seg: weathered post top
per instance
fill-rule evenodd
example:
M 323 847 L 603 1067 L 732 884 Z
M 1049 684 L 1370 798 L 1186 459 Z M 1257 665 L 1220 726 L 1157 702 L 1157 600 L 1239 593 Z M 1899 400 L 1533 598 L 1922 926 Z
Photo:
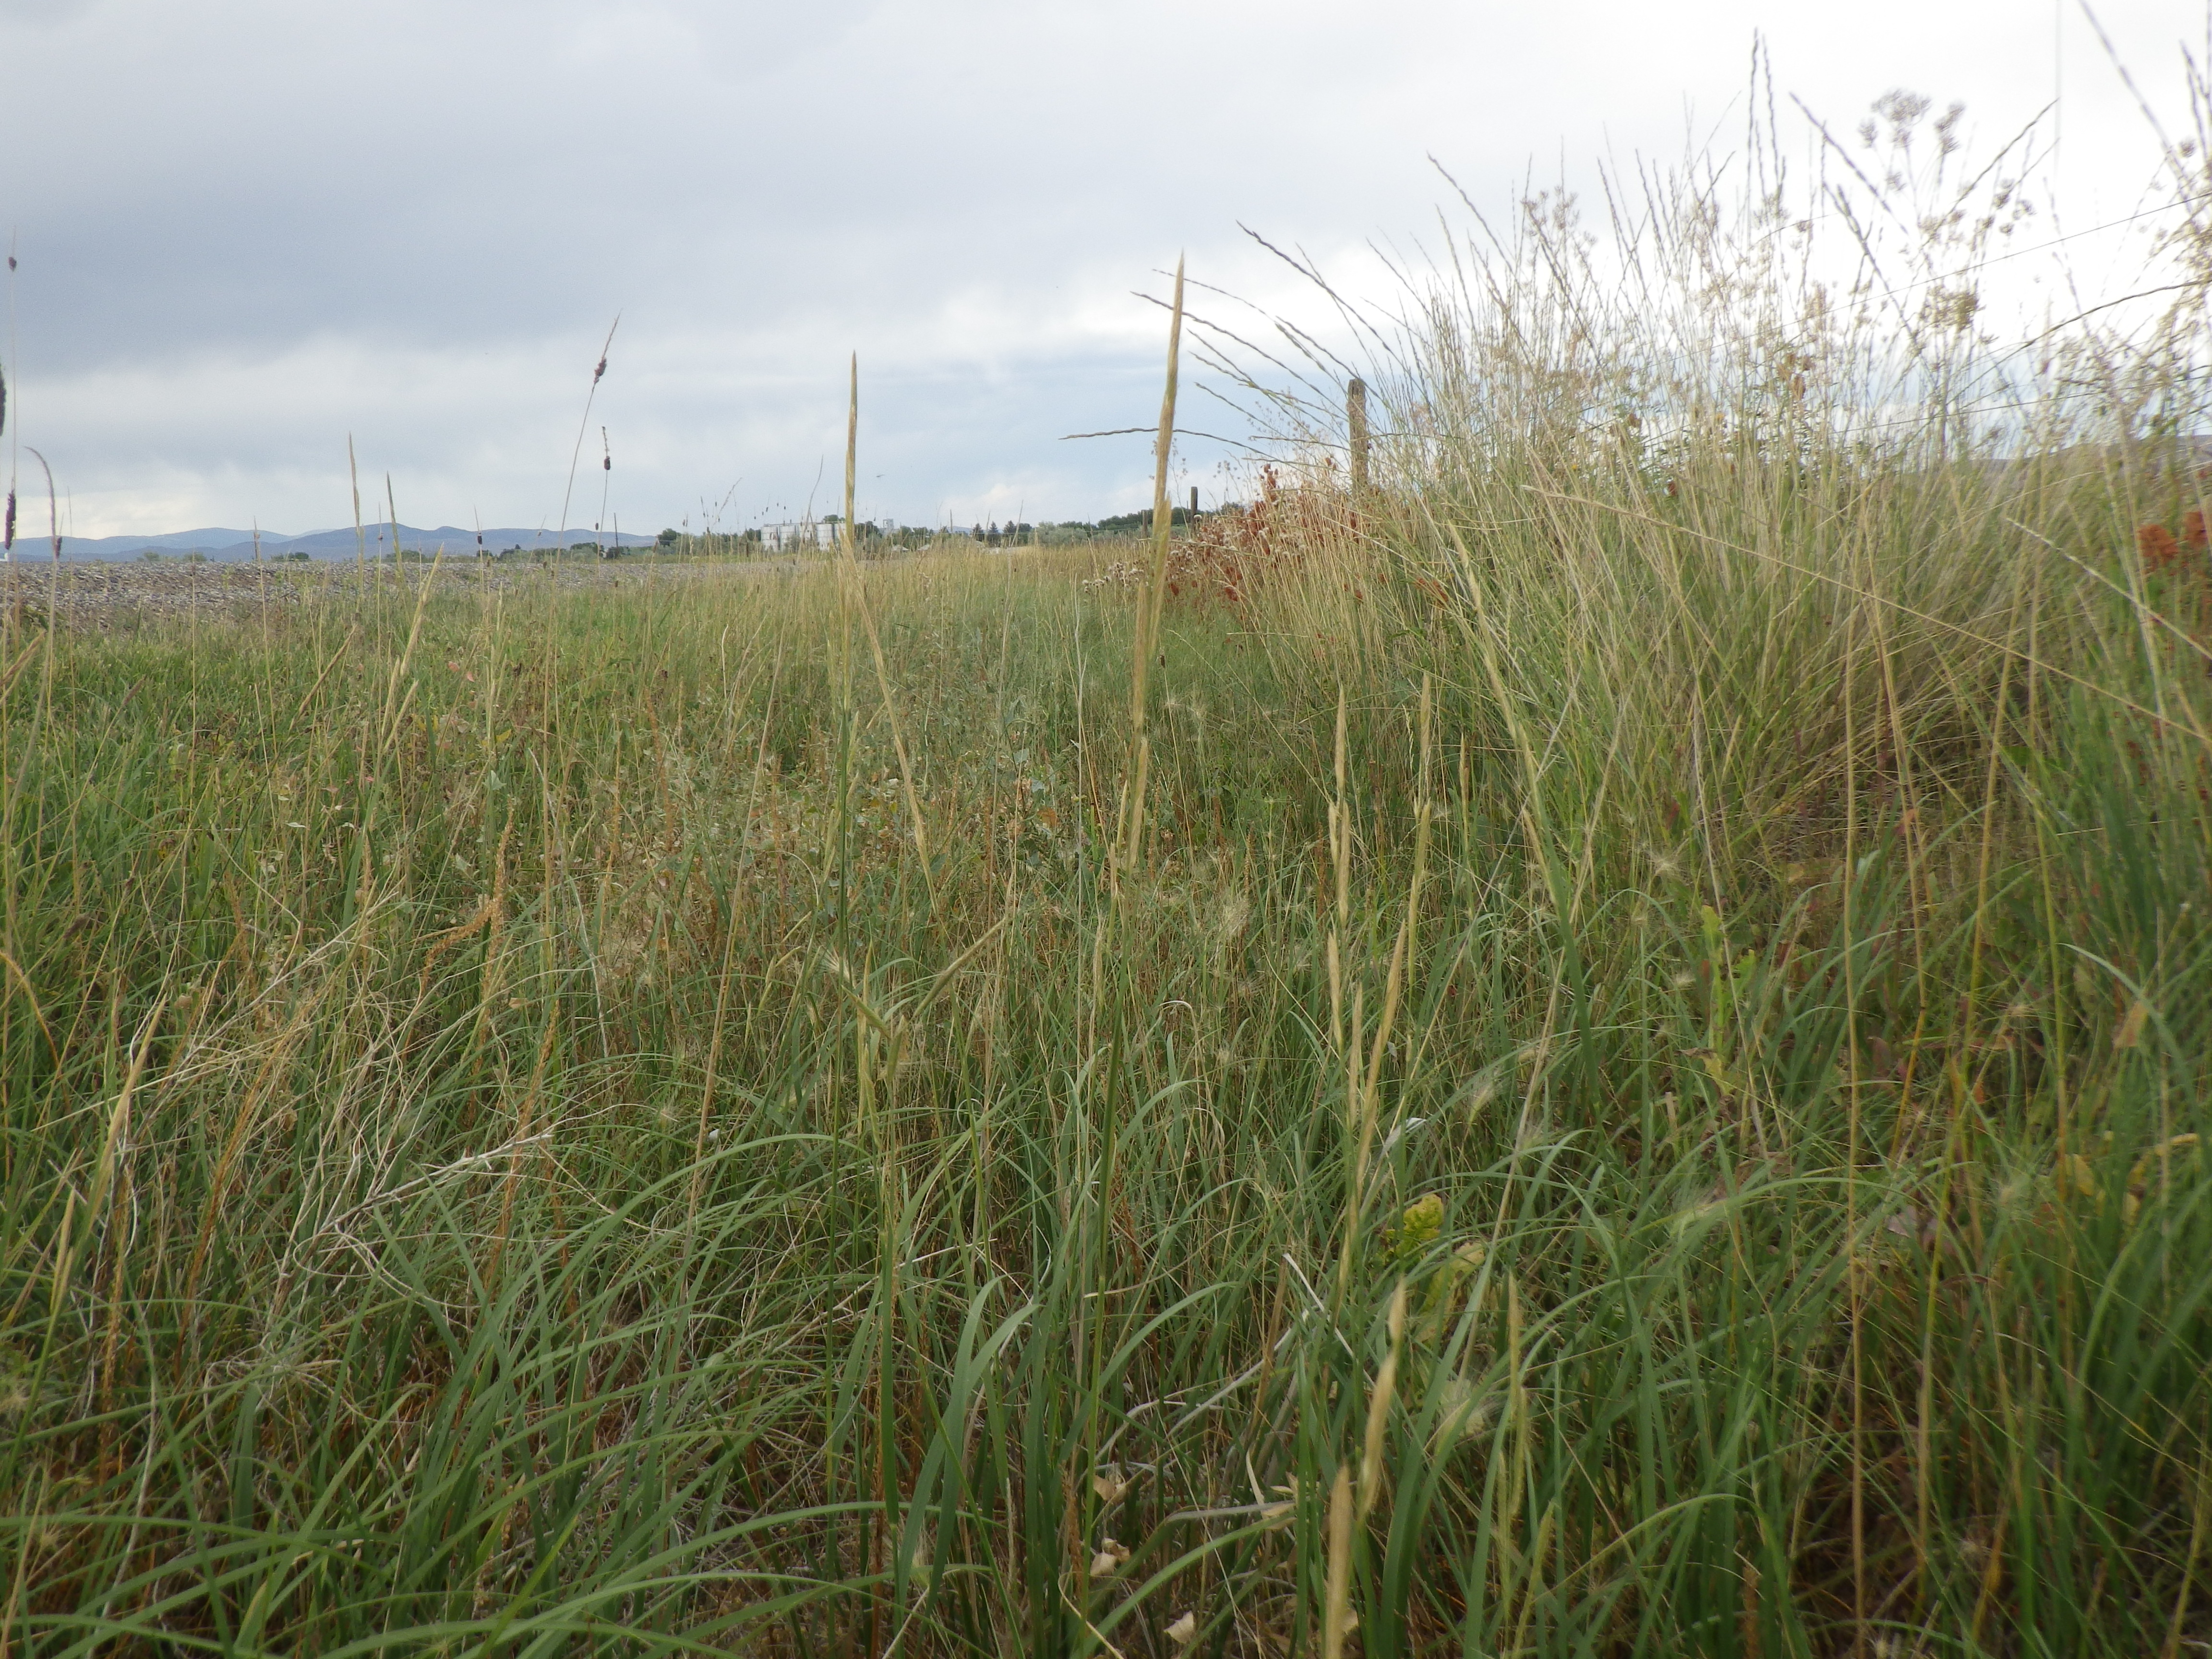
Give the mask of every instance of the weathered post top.
M 1346 394 L 1346 407 L 1352 486 L 1355 495 L 1364 495 L 1369 484 L 1369 430 L 1364 380 L 1355 377 L 1349 381 Z

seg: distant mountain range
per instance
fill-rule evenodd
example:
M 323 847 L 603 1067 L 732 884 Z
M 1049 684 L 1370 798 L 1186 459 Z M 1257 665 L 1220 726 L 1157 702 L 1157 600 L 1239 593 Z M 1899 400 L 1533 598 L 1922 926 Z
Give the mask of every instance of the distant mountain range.
M 111 561 L 136 558 L 149 551 L 177 557 L 196 553 L 213 561 L 251 560 L 256 554 L 255 534 L 251 530 L 210 527 L 165 534 L 64 538 L 63 555 L 65 559 Z M 358 538 L 352 526 L 293 537 L 263 532 L 258 538 L 258 553 L 264 560 L 301 552 L 317 559 L 355 558 L 364 543 L 370 559 L 391 555 L 392 526 L 365 525 Z M 572 526 L 564 536 L 552 530 L 489 526 L 481 534 L 484 550 L 496 554 L 512 548 L 551 550 L 557 545 L 593 541 L 613 546 L 617 538 Z M 448 557 L 472 556 L 478 546 L 477 532 L 448 526 L 428 529 L 401 525 L 396 528 L 401 550 L 431 555 L 442 549 Z M 45 536 L 24 533 L 20 525 L 14 556 L 18 560 L 47 557 L 52 545 Z M 624 532 L 619 544 L 631 548 L 651 545 L 653 537 Z

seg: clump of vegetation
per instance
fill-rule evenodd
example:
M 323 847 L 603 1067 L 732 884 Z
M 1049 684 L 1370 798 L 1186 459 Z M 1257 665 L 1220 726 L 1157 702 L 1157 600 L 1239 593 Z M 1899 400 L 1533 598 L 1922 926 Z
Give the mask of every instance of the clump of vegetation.
M 2125 336 L 2106 313 L 2018 356 L 1974 331 L 1971 282 L 2014 214 L 1999 173 L 1955 195 L 1955 158 L 1893 105 L 1918 272 L 1856 262 L 1827 287 L 1771 175 L 1733 199 L 1695 177 L 1609 255 L 1544 202 L 1371 336 L 1373 453 L 1350 488 L 1334 380 L 1244 374 L 1286 441 L 1252 508 L 1169 550 L 1170 594 L 1119 544 L 744 578 L 701 564 L 617 589 L 404 590 L 100 641 L 13 629 L 5 640 L 0 1431 L 1 1641 L 39 1650 L 1054 1653 L 2174 1653 L 2212 1637 L 2212 1172 L 2206 1164 L 2212 757 L 2200 418 L 2203 221 L 2172 247 L 2184 283 Z

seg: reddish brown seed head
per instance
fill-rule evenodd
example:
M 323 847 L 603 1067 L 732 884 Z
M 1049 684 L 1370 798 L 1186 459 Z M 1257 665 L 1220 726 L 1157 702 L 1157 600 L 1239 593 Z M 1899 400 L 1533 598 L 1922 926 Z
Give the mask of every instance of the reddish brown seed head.
M 2153 523 L 2141 526 L 2136 533 L 2138 550 L 2147 568 L 2160 568 L 2172 563 L 2179 556 L 2179 547 L 2172 533 L 2164 525 Z

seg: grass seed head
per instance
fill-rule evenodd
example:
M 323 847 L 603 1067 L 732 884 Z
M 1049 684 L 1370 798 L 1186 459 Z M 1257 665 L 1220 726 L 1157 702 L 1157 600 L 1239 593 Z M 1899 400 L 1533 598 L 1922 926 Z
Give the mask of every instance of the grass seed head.
M 2138 527 L 2136 537 L 2138 550 L 2147 569 L 2163 569 L 2178 561 L 2180 550 L 2172 532 L 2163 524 L 2148 523 Z

